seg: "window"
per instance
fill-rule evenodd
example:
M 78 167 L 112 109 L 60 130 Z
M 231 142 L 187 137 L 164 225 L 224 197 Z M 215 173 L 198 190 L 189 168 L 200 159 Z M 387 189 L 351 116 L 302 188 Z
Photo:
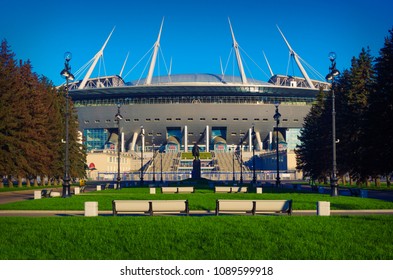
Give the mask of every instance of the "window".
M 237 121 L 239 120 L 239 118 L 235 118 L 232 120 Z
M 200 118 L 200 121 L 205 121 L 207 119 L 203 118 Z
M 217 118 L 212 118 L 213 121 L 217 121 L 219 119 Z
M 172 118 L 166 118 L 166 121 L 172 121 Z
M 139 122 L 139 119 L 136 118 L 135 120 L 134 118 L 134 122 Z
M 100 123 L 100 120 L 95 120 L 95 123 Z
M 193 118 L 188 118 L 188 121 L 193 121 Z

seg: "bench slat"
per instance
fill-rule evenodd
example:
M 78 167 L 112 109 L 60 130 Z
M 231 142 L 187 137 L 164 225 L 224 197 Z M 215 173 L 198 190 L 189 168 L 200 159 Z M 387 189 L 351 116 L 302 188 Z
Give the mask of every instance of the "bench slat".
M 112 200 L 113 215 L 115 216 L 120 212 L 139 212 L 148 213 L 152 216 L 154 212 L 169 212 L 184 213 L 189 214 L 188 200 Z
M 257 213 L 273 212 L 278 213 L 283 212 L 288 213 L 290 216 L 292 212 L 292 200 L 216 200 L 216 215 L 219 215 L 220 212 L 244 212 L 248 213 L 250 212 L 254 215 Z

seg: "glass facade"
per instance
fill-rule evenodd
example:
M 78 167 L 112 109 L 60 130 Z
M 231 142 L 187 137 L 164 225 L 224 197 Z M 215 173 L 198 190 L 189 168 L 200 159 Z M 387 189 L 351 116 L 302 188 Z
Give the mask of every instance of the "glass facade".
M 85 129 L 83 132 L 84 145 L 86 146 L 88 152 L 95 149 L 98 150 L 102 150 L 104 149 L 108 139 L 109 135 L 109 133 L 107 129 L 100 128 L 102 129 Z
M 287 149 L 290 150 L 294 150 L 298 144 L 299 146 L 300 144 L 300 140 L 298 139 L 298 135 L 299 137 L 301 133 L 301 129 L 299 128 L 289 128 L 288 130 L 287 128 L 286 135 Z

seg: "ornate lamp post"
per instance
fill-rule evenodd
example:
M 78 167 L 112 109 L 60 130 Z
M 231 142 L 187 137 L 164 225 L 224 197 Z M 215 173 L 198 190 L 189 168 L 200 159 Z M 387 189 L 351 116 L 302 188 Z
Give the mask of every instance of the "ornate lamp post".
M 141 126 L 141 130 L 140 134 L 141 138 L 141 168 L 140 183 L 142 187 L 144 183 L 143 174 L 143 157 L 144 143 L 144 139 L 145 135 L 144 134 L 144 130 L 143 126 Z
M 154 136 L 152 139 L 153 144 L 152 142 L 153 148 L 153 163 L 152 161 L 153 167 L 153 184 L 155 184 L 155 151 Z
M 162 185 L 163 182 L 163 172 L 162 159 L 162 155 L 163 151 L 160 151 L 160 174 L 161 176 L 160 181 Z
M 117 104 L 117 113 L 115 116 L 115 122 L 117 123 L 118 137 L 117 154 L 118 154 L 117 159 L 118 163 L 117 170 L 117 189 L 119 189 L 121 188 L 121 184 L 120 167 L 120 149 L 121 145 L 120 128 L 120 120 L 124 119 L 123 118 L 120 113 L 120 110 L 121 104 Z
M 256 181 L 256 174 L 255 157 L 255 147 L 254 143 L 255 133 L 255 126 L 253 123 L 252 128 L 252 138 L 251 136 L 252 141 L 251 141 L 253 157 L 252 156 L 253 160 L 253 177 L 252 182 L 255 187 Z
M 243 163 L 242 153 L 243 147 L 243 137 L 241 137 L 240 142 L 241 140 L 240 147 L 241 145 L 240 150 L 240 185 L 244 184 L 243 183 L 243 173 L 242 175 Z
M 280 181 L 279 168 L 279 149 L 278 132 L 278 128 L 280 121 L 281 114 L 279 112 L 279 108 L 278 110 L 279 104 L 275 104 L 276 110 L 275 108 L 275 113 L 273 117 L 276 122 L 276 148 L 277 168 L 276 183 L 276 187 L 280 187 L 281 183 Z
M 232 179 L 234 185 L 235 182 L 235 150 L 233 147 L 232 160 Z M 229 149 L 230 154 L 232 150 L 231 148 L 230 148 Z
M 65 198 L 71 196 L 70 186 L 69 165 L 69 87 L 69 81 L 73 81 L 75 78 L 71 72 L 71 68 L 68 62 L 72 59 L 72 55 L 69 51 L 64 54 L 65 62 L 65 68 L 61 71 L 60 75 L 66 79 L 66 101 L 65 124 L 65 136 L 66 140 L 65 145 L 65 156 L 64 169 L 63 186 L 62 197 Z
M 335 96 L 334 89 L 335 85 L 334 81 L 336 76 L 340 75 L 340 72 L 336 69 L 336 65 L 335 58 L 336 60 L 336 55 L 333 51 L 329 53 L 329 58 L 331 62 L 331 66 L 329 67 L 329 71 L 330 71 L 326 77 L 326 81 L 331 81 L 332 85 L 331 84 L 332 104 L 332 159 L 332 171 L 330 183 L 331 185 L 331 196 L 338 196 L 337 172 L 336 155 L 336 133 L 335 114 L 336 116 L 335 107 Z

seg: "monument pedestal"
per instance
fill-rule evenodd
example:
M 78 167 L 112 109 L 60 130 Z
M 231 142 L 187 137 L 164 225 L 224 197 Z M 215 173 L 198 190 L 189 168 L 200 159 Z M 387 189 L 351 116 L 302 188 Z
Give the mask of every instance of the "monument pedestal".
M 201 177 L 201 163 L 199 159 L 194 159 L 193 162 L 192 179 L 200 179 Z

